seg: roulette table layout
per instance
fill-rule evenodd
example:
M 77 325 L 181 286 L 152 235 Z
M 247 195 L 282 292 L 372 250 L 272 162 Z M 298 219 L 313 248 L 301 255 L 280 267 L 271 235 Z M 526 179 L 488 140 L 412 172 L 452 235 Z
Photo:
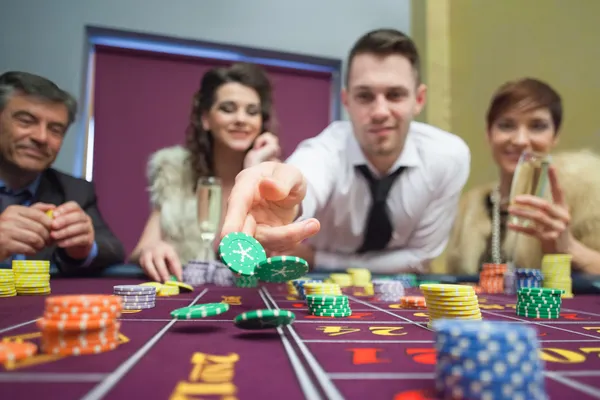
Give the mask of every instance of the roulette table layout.
M 51 354 L 41 351 L 44 335 L 38 320 L 47 312 L 45 301 L 50 297 L 77 294 L 94 295 L 113 295 L 116 285 L 137 285 L 147 281 L 133 278 L 71 278 L 52 280 L 50 296 L 28 295 L 0 298 L 0 355 L 4 343 L 34 343 L 37 350 L 24 358 L 5 360 L 0 369 L 0 392 L 3 398 L 86 399 L 290 399 L 435 399 L 436 350 L 434 330 L 428 327 L 428 309 L 380 299 L 358 287 L 344 287 L 342 291 L 348 298 L 351 315 L 343 317 L 318 316 L 310 313 L 306 301 L 292 292 L 286 283 L 261 283 L 256 287 L 219 286 L 211 283 L 194 287 L 192 291 L 156 297 L 151 308 L 122 311 L 117 319 L 119 326 L 114 347 L 97 354 Z M 550 399 L 600 399 L 600 295 L 574 293 L 574 298 L 563 298 L 558 317 L 550 319 L 520 316 L 517 312 L 517 295 L 479 293 L 477 298 L 483 321 L 504 321 L 518 327 L 526 326 L 535 328 L 540 345 L 539 356 L 544 363 L 543 373 L 546 393 Z M 287 324 L 260 329 L 242 329 L 233 322 L 236 316 L 251 310 L 285 310 L 293 312 L 294 319 Z M 171 316 L 174 309 L 208 303 L 223 303 L 229 306 L 218 314 L 196 319 L 178 319 Z M 406 288 L 406 296 L 423 295 L 418 287 Z

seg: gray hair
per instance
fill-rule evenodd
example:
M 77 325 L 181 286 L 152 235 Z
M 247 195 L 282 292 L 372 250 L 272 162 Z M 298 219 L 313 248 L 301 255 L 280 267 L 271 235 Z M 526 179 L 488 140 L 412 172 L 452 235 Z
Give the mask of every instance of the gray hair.
M 77 101 L 71 94 L 61 89 L 53 82 L 43 77 L 25 72 L 17 71 L 10 71 L 0 75 L 0 112 L 4 109 L 14 94 L 18 93 L 39 98 L 54 103 L 61 103 L 67 108 L 69 121 L 67 125 L 71 125 L 74 121 L 77 113 Z

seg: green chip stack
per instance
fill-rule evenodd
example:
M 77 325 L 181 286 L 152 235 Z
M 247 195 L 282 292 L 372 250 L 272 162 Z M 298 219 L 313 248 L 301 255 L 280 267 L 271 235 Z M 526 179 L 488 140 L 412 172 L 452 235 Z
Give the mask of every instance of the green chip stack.
M 517 294 L 517 303 L 516 312 L 518 316 L 530 318 L 557 319 L 560 317 L 561 297 L 565 290 L 556 289 L 533 287 L 520 288 Z
M 234 283 L 236 287 L 249 288 L 259 287 L 258 286 L 258 277 L 253 275 L 254 276 L 235 276 L 234 274 Z
M 312 315 L 324 317 L 333 317 L 340 318 L 352 316 L 352 312 L 349 305 L 348 297 L 344 295 L 306 295 L 306 301 L 309 309 L 309 313 Z

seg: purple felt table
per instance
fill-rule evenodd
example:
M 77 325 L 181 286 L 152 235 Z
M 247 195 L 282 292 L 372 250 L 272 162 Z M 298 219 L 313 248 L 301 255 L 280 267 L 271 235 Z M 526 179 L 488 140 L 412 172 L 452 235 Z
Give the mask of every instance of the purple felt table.
M 401 309 L 399 305 L 374 301 L 357 290 L 348 289 L 353 316 L 339 319 L 309 316 L 304 302 L 288 295 L 286 285 L 267 285 L 260 288 L 226 288 L 209 285 L 177 296 L 157 298 L 157 306 L 153 309 L 123 314 L 119 348 L 97 355 L 63 357 L 40 354 L 12 365 L 3 365 L 0 374 L 0 397 L 7 399 L 172 399 L 343 399 L 432 399 L 435 358 L 433 333 L 425 327 L 427 318 L 422 310 Z M 547 389 L 551 399 L 585 399 L 600 398 L 600 296 L 582 296 L 563 300 L 561 317 L 556 320 L 535 320 L 518 317 L 515 313 L 515 297 L 480 294 L 480 306 L 485 319 L 510 321 L 532 325 L 537 328 L 543 349 L 541 354 L 546 363 Z M 45 296 L 20 296 L 12 298 L 0 298 L 0 332 L 3 341 L 30 340 L 38 344 L 39 334 L 35 321 L 43 313 Z M 238 313 L 259 308 L 280 308 L 294 311 L 297 318 L 293 326 L 263 331 L 247 331 L 236 328 L 231 321 Z M 110 294 L 115 284 L 136 284 L 141 282 L 129 279 L 58 279 L 51 282 L 53 294 Z M 230 311 L 215 317 L 188 321 L 171 320 L 170 310 L 188 305 L 222 301 L 230 303 Z

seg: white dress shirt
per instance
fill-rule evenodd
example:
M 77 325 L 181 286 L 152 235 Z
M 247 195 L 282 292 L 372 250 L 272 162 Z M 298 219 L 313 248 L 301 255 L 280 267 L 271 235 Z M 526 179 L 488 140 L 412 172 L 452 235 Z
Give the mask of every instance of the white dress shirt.
M 386 200 L 393 229 L 393 235 L 385 250 L 360 254 L 356 253 L 363 241 L 369 209 L 372 201 L 369 186 L 365 178 L 354 167 L 358 165 L 367 165 L 375 177 L 381 177 L 366 159 L 354 135 L 350 121 L 340 121 L 333 123 L 317 136 L 303 141 L 286 162 L 299 168 L 307 180 L 307 194 L 302 203 L 302 220 L 313 216 L 320 221 L 321 231 L 307 241 L 315 250 L 315 266 L 320 269 L 366 268 L 376 273 L 427 272 L 430 261 L 442 253 L 446 245 L 456 214 L 461 191 L 468 178 L 470 169 L 470 151 L 465 142 L 457 136 L 427 124 L 412 122 L 402 153 L 388 173 L 402 166 L 406 167 L 394 183 Z

